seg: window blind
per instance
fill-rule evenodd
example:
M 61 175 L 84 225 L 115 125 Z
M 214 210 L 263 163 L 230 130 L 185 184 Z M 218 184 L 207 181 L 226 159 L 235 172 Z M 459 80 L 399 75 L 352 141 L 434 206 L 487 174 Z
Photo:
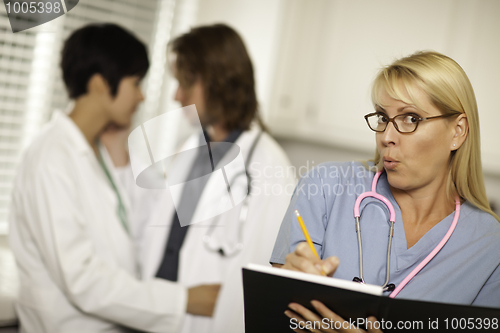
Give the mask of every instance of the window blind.
M 36 36 L 33 32 L 26 32 L 12 33 L 10 24 L 4 7 L 0 5 L 0 52 L 0 229 L 5 229 L 11 190 L 16 168 L 18 163 L 20 152 L 23 146 L 25 121 L 24 116 L 26 101 L 29 90 L 30 76 Z
M 77 6 L 65 15 L 55 20 L 33 29 L 13 34 L 4 7 L 0 5 L 0 233 L 6 232 L 11 189 L 22 150 L 28 145 L 44 123 L 49 120 L 53 111 L 57 109 L 64 110 L 69 103 L 59 67 L 61 46 L 72 31 L 89 23 L 100 22 L 110 22 L 118 24 L 130 30 L 149 46 L 151 65 L 149 73 L 144 82 L 146 98 L 139 111 L 141 121 L 161 113 L 166 86 L 164 81 L 169 78 L 164 74 L 165 59 L 163 53 L 173 30 L 177 30 L 180 23 L 174 22 L 174 16 L 185 17 L 185 3 L 190 3 L 189 12 L 197 0 L 80 0 Z M 182 26 L 187 24 L 186 19 L 182 19 Z M 160 74 L 154 74 L 156 69 L 161 69 Z

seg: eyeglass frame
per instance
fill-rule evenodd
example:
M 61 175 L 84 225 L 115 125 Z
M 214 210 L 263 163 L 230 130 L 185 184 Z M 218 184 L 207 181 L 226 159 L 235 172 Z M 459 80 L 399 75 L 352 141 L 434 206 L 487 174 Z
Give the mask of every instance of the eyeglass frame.
M 404 134 L 408 134 L 413 133 L 417 130 L 419 123 L 423 121 L 454 116 L 457 116 L 461 114 L 460 112 L 447 114 L 443 115 L 428 117 L 423 118 L 414 113 L 409 113 L 397 115 L 391 118 L 387 115 L 385 115 L 388 119 L 385 128 L 381 131 L 376 130 L 371 127 L 368 118 L 375 115 L 383 115 L 380 111 L 368 114 L 364 116 L 366 122 L 369 128 L 373 131 L 377 133 L 382 133 L 386 130 L 388 125 L 392 122 L 394 127 L 399 133 Z M 413 115 L 418 121 L 416 125 L 414 130 L 410 132 L 401 132 L 398 127 L 396 122 L 394 120 L 395 118 L 409 115 Z

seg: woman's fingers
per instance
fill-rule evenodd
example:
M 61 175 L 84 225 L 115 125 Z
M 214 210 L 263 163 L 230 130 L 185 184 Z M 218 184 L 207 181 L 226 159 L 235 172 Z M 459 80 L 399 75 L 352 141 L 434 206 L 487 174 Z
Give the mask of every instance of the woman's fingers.
M 322 266 L 323 270 L 326 274 L 326 275 L 332 277 L 335 272 L 339 264 L 340 263 L 338 258 L 334 256 L 332 256 L 327 258 L 322 261 Z
M 320 262 L 321 261 L 312 250 L 308 244 L 307 242 L 302 242 L 297 245 L 297 246 L 294 252 L 298 255 L 302 257 L 307 258 L 311 260 L 316 262 Z
M 301 242 L 296 248 L 294 252 L 297 255 L 292 257 L 293 265 L 299 269 L 300 271 L 309 273 L 314 274 L 321 274 L 322 270 L 321 264 L 321 260 L 314 254 L 312 250 L 306 242 Z
M 320 260 L 313 252 L 310 247 L 306 242 L 301 242 L 296 248 L 295 252 L 298 256 L 302 258 L 306 258 L 313 263 L 315 268 L 321 273 L 324 272 L 326 275 L 331 276 L 333 275 L 339 264 L 339 259 L 334 256 L 329 257 L 324 260 Z
M 313 300 L 311 303 L 321 316 L 329 319 L 330 328 L 334 328 L 338 331 L 335 332 L 343 332 L 360 333 L 365 331 L 358 329 L 355 323 L 346 321 L 343 318 L 332 311 L 322 303 L 318 301 Z M 369 321 L 366 326 L 369 328 L 367 332 L 370 333 L 384 333 L 379 329 L 375 329 L 372 327 L 379 327 L 379 325 L 372 325 L 378 320 L 374 317 L 370 317 L 366 320 Z
M 334 332 L 359 333 L 363 330 L 359 330 L 353 323 L 346 321 L 340 316 L 332 311 L 322 303 L 318 301 L 313 300 L 311 303 L 318 313 L 324 318 L 328 318 L 328 326 L 330 330 L 324 330 L 324 332 Z
M 343 318 L 332 311 L 322 303 L 318 301 L 311 301 L 311 303 L 320 315 L 320 316 L 301 305 L 296 303 L 290 303 L 289 308 L 294 311 L 287 310 L 285 313 L 291 319 L 290 324 L 290 328 L 296 332 L 314 332 L 333 333 L 337 332 L 350 333 L 361 333 L 366 331 L 357 328 L 355 323 L 346 321 Z M 379 329 L 374 328 L 381 326 L 376 324 L 377 320 L 375 317 L 369 317 L 366 321 L 367 333 L 384 333 Z
M 307 244 L 306 242 L 298 244 L 294 252 L 290 253 L 286 256 L 286 262 L 283 268 L 287 269 L 294 270 L 317 275 L 320 275 L 322 270 L 321 263 L 321 259 L 317 258 Z
M 373 328 L 376 327 L 380 327 L 380 325 L 374 324 L 378 321 L 377 320 L 375 317 L 371 316 L 372 317 L 367 318 L 367 322 L 368 322 L 366 326 L 368 328 L 367 331 L 369 333 L 383 333 L 382 330 Z
M 285 310 L 285 315 L 291 319 L 290 322 L 290 327 L 293 331 L 298 333 L 307 332 L 312 332 L 308 329 L 306 329 L 307 325 L 306 320 L 299 315 L 297 313 L 290 310 Z
M 339 263 L 338 257 L 330 257 L 324 260 L 319 259 L 313 252 L 306 242 L 302 242 L 296 247 L 295 251 L 287 255 L 285 265 L 282 267 L 290 270 L 294 270 L 317 275 L 323 275 L 321 274 L 332 276 L 336 269 Z
M 314 300 L 311 303 L 321 316 L 325 318 L 329 318 L 335 321 L 344 321 L 344 319 L 332 311 L 322 303 L 318 301 Z
M 331 330 L 328 325 L 323 322 L 323 319 L 313 312 L 299 304 L 295 303 L 290 303 L 289 308 L 291 309 L 301 318 L 299 328 L 304 328 L 311 332 L 319 332 L 332 333 L 337 331 Z

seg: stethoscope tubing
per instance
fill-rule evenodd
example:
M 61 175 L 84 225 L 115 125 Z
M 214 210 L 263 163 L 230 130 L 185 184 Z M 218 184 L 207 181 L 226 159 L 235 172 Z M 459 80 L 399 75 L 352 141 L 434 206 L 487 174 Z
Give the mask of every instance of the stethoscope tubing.
M 376 173 L 372 182 L 372 186 L 371 191 L 362 193 L 357 199 L 354 206 L 354 216 L 356 220 L 356 229 L 358 241 L 359 269 L 361 282 L 365 283 L 364 279 L 363 268 L 363 256 L 361 236 L 360 218 L 361 216 L 360 209 L 361 201 L 368 197 L 372 197 L 381 201 L 386 205 L 389 210 L 390 214 L 390 218 L 389 219 L 391 223 L 390 228 L 389 235 L 389 239 L 387 252 L 386 269 L 386 280 L 382 286 L 385 291 L 389 282 L 390 274 L 390 255 L 393 235 L 395 219 L 396 216 L 394 208 L 391 202 L 386 198 L 376 192 L 376 187 L 379 178 L 382 172 L 381 171 Z
M 430 262 L 444 246 L 447 242 L 451 236 L 455 229 L 460 215 L 460 201 L 457 196 L 455 200 L 456 206 L 455 211 L 454 218 L 450 227 L 448 231 L 441 241 L 427 257 L 403 280 L 389 296 L 391 298 L 395 298 L 398 294 L 413 278 L 416 275 L 426 266 L 428 262 Z
M 239 224 L 238 229 L 238 241 L 236 245 L 236 249 L 230 253 L 224 252 L 222 247 L 218 247 L 217 249 L 211 249 L 208 244 L 212 236 L 214 230 L 214 226 L 218 223 L 220 216 L 215 218 L 215 222 L 211 225 L 203 239 L 204 245 L 206 249 L 212 252 L 217 252 L 226 258 L 232 257 L 239 253 L 243 248 L 243 228 L 248 216 L 248 212 L 249 200 L 251 196 L 251 184 L 253 179 L 248 170 L 254 154 L 257 145 L 264 131 L 260 130 L 252 144 L 247 157 L 244 170 L 233 176 L 227 187 L 228 193 L 238 177 L 242 175 L 245 175 L 247 179 L 247 194 L 242 203 L 238 221 Z
M 389 210 L 390 214 L 389 220 L 391 223 L 389 234 L 389 239 L 386 263 L 386 281 L 382 287 L 386 290 L 390 277 L 390 257 L 393 234 L 394 234 L 395 212 L 393 205 L 389 200 L 376 192 L 376 186 L 382 171 L 376 173 L 373 180 L 371 191 L 363 193 L 357 199 L 354 206 L 354 216 L 356 220 L 356 229 L 358 241 L 358 245 L 360 278 L 362 279 L 358 282 L 365 283 L 363 275 L 363 255 L 361 242 L 360 213 L 360 207 L 361 201 L 368 197 L 372 197 L 379 200 L 385 204 Z M 456 206 L 455 211 L 454 218 L 450 227 L 441 241 L 429 254 L 411 273 L 407 275 L 399 285 L 393 290 L 389 296 L 391 298 L 395 298 L 406 285 L 432 260 L 448 241 L 455 229 L 460 215 L 460 201 L 458 195 L 455 199 Z
M 354 210 L 354 217 L 359 219 L 361 215 L 360 212 L 360 207 L 361 201 L 367 197 L 373 197 L 381 201 L 388 207 L 390 214 L 390 221 L 395 222 L 396 215 L 392 203 L 388 199 L 381 195 L 376 192 L 376 187 L 377 183 L 382 171 L 376 172 L 376 174 L 372 182 L 372 186 L 371 191 L 362 193 L 357 199 L 355 203 Z

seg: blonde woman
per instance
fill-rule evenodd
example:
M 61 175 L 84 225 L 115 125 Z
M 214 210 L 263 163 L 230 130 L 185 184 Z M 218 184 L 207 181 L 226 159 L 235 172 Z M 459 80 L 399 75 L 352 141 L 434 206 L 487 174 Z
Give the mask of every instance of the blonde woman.
M 271 259 L 275 266 L 317 274 L 323 269 L 336 278 L 363 281 L 384 286 L 384 294 L 392 297 L 481 306 L 500 307 L 500 230 L 499 217 L 490 209 L 485 193 L 481 162 L 478 111 L 473 89 L 463 69 L 451 58 L 436 52 L 419 52 L 399 60 L 380 71 L 373 84 L 372 93 L 374 112 L 364 116 L 370 128 L 376 133 L 376 149 L 375 159 L 368 169 L 361 163 L 326 163 L 314 169 L 300 181 L 296 191 L 283 222 Z M 371 190 L 374 183 L 377 193 L 387 198 L 395 211 L 394 233 L 387 274 L 387 259 L 390 210 L 376 198 L 368 197 L 360 203 L 363 257 L 361 261 L 353 210 L 356 200 L 363 192 Z M 305 244 L 303 235 L 293 213 L 295 209 L 300 210 L 321 260 L 316 258 Z M 299 304 L 292 303 L 286 313 L 290 318 L 321 319 Z M 339 320 L 335 314 L 318 302 L 312 304 L 322 316 Z M 317 194 L 307 190 L 314 187 L 320 189 Z M 364 265 L 361 275 L 360 260 Z

